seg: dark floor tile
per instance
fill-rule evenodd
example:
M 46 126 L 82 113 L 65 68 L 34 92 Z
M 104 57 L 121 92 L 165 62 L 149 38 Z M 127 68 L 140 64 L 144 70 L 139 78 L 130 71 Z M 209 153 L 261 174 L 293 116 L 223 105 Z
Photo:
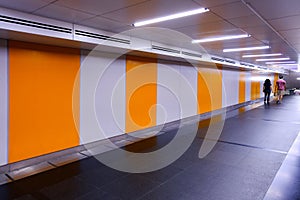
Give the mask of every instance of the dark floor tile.
M 262 176 L 262 177 L 266 176 L 271 177 L 273 178 L 276 174 L 283 162 L 286 156 L 285 154 L 267 151 L 256 149 L 252 149 L 249 153 L 249 155 L 243 159 L 237 167 L 243 169 L 243 170 L 247 170 L 254 173 Z
M 132 200 L 137 199 L 141 197 L 150 191 L 157 187 L 158 183 L 145 178 L 141 175 L 137 174 L 131 174 L 110 184 L 105 186 L 101 189 L 108 193 L 111 193 L 125 200 Z
M 175 167 L 171 165 L 159 170 L 151 172 L 145 173 L 141 173 L 140 175 L 155 182 L 158 182 L 159 184 L 168 181 L 182 172 L 182 169 Z
M 36 198 L 35 198 L 31 195 L 29 194 L 27 194 L 20 197 L 16 198 L 13 199 L 16 200 L 36 200 Z
M 84 195 L 94 190 L 96 190 L 96 188 L 90 185 L 89 185 L 78 179 L 73 177 L 73 178 L 68 179 L 53 185 L 44 188 L 40 190 L 41 195 L 42 194 L 49 199 L 58 200 L 72 200 L 79 197 Z
M 107 193 L 103 191 L 99 190 L 92 190 L 94 191 L 90 192 L 87 194 L 75 199 L 76 200 L 123 200 L 121 199 L 113 194 L 114 193 Z
M 228 170 L 224 173 L 220 174 L 217 182 L 213 185 L 208 193 L 209 199 L 228 200 L 226 199 L 235 200 L 259 200 L 263 199 L 265 193 L 272 181 L 272 178 L 268 177 L 263 177 L 259 175 L 255 174 L 251 172 L 233 167 L 230 171 Z
M 86 170 L 75 177 L 77 177 L 82 181 L 87 184 L 90 184 L 98 188 L 102 187 L 113 182 L 118 179 L 122 178 L 124 176 L 128 175 L 128 173 L 121 172 L 111 168 L 107 166 L 101 165 L 97 165 L 97 167 L 94 167 L 90 170 Z
M 178 185 L 170 184 L 166 184 L 156 189 L 148 193 L 139 200 L 185 200 L 187 199 L 182 188 Z
M 217 163 L 210 161 L 204 161 L 204 160 L 200 163 L 198 163 L 188 168 L 173 178 L 156 188 L 141 198 L 144 200 L 159 200 L 170 199 L 174 200 L 189 199 L 205 199 L 206 196 L 211 187 L 215 184 L 218 170 L 220 170 Z

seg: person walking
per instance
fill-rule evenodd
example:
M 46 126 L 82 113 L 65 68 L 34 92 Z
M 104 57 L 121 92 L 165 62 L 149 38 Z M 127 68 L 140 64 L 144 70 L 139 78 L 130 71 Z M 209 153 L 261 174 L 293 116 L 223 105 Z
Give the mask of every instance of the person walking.
M 267 100 L 267 104 L 269 104 L 271 91 L 272 91 L 272 85 L 270 79 L 266 79 L 263 85 L 264 98 L 264 102 L 265 104 Z
M 278 97 L 277 101 L 276 102 L 277 104 L 280 103 L 278 104 L 282 103 L 283 96 L 285 92 L 286 88 L 286 81 L 282 79 L 284 78 L 282 77 L 284 76 L 280 75 L 278 80 L 276 82 L 276 89 Z

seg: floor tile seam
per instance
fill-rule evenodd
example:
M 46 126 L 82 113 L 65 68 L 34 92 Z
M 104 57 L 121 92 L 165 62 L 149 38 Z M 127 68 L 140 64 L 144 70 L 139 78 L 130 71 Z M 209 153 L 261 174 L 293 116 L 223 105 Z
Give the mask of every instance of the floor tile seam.
M 183 173 L 186 169 L 182 169 L 181 171 L 169 179 L 163 182 L 162 182 L 147 192 L 140 197 L 135 200 L 140 200 L 146 196 L 147 195 L 153 192 L 159 188 L 164 185 L 168 182 L 172 180 L 176 177 Z M 190 166 L 186 168 L 192 167 Z
M 233 145 L 238 146 L 245 147 L 253 149 L 258 149 L 267 151 L 271 152 L 278 153 L 286 155 L 288 154 L 288 152 L 277 150 L 270 149 L 256 146 L 246 144 L 242 144 L 234 142 L 227 141 L 223 140 L 215 140 L 206 138 L 205 140 L 215 141 L 217 142 Z
M 93 186 L 99 190 L 100 190 L 106 193 L 109 193 L 109 191 L 104 190 L 104 186 L 105 187 L 110 184 L 112 184 L 120 180 L 121 179 L 122 179 L 130 175 L 131 174 L 127 174 L 116 178 L 113 180 L 108 182 L 101 186 L 94 185 L 92 184 Z M 86 182 L 84 179 L 79 176 L 77 177 L 80 179 L 82 180 L 80 181 Z M 90 182 L 89 184 L 91 184 Z
M 108 193 L 102 190 L 97 186 L 85 181 L 77 175 L 73 177 L 77 180 L 78 180 L 83 183 L 87 186 L 91 188 L 91 191 L 88 192 L 75 198 L 75 200 L 79 198 L 81 198 L 90 194 L 91 193 L 93 193 L 95 191 L 101 191 L 106 193 Z
M 266 119 L 261 118 L 263 119 L 261 119 L 253 117 L 247 117 L 243 119 L 259 120 L 260 122 L 261 120 L 271 122 L 275 122 L 289 124 L 300 125 L 300 122 L 294 121 L 286 121 L 280 120 Z
M 88 182 L 89 181 L 86 181 L 78 175 L 75 175 L 72 177 L 79 181 L 87 185 L 88 186 L 93 188 L 94 189 L 101 190 L 99 187 L 93 184 Z

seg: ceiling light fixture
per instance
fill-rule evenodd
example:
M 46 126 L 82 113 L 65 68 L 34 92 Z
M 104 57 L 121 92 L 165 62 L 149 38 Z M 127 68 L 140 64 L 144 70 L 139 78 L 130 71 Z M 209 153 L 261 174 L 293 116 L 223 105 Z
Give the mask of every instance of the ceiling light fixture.
M 223 49 L 223 52 L 233 52 L 244 51 L 257 50 L 264 49 L 268 49 L 271 47 L 269 46 L 256 46 L 258 47 L 253 47 L 239 48 L 225 49 Z
M 298 64 L 294 63 L 295 64 L 290 64 L 284 63 L 279 65 L 286 66 L 298 66 Z
M 292 64 L 297 62 L 295 61 L 286 61 L 282 62 L 267 62 L 264 64 Z
M 247 34 L 243 34 L 241 35 L 237 35 L 227 36 L 219 37 L 209 38 L 196 40 L 192 40 L 192 43 L 201 43 L 210 42 L 217 41 L 226 40 L 237 39 L 251 37 L 251 35 Z
M 202 13 L 207 12 L 210 10 L 207 8 L 199 8 L 201 9 L 197 9 L 184 12 L 174 14 L 162 17 L 160 17 L 144 21 L 134 23 L 133 26 L 136 27 L 142 26 L 146 25 L 160 22 L 165 21 L 166 21 L 179 18 L 185 17 Z
M 281 53 L 275 53 L 271 54 L 264 54 L 250 55 L 244 55 L 241 57 L 246 58 L 259 57 L 263 57 L 276 56 L 280 56 L 283 54 Z
M 285 58 L 277 58 L 263 59 L 256 59 L 256 61 L 278 61 L 285 60 L 289 60 L 291 59 L 287 57 Z

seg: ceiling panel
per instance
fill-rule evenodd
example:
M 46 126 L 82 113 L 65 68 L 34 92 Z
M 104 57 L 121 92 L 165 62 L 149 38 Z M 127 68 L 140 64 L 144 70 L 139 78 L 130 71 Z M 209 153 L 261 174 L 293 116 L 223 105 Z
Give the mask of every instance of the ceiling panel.
M 280 19 L 270 20 L 269 22 L 276 30 L 280 31 L 293 29 L 300 28 L 300 12 L 299 15 L 287 17 L 279 18 Z
M 218 22 L 207 23 L 200 25 L 190 26 L 182 28 L 176 29 L 178 31 L 188 35 L 193 38 L 195 38 L 193 39 L 201 37 L 204 35 L 225 35 L 229 32 L 232 32 L 233 30 L 237 30 L 234 26 L 229 23 L 225 21 L 216 21 Z
M 150 1 L 148 0 L 129 0 L 131 1 L 125 0 L 77 0 L 59 0 L 54 3 L 60 5 L 79 10 L 98 15 L 106 13 L 112 11 L 124 8 L 135 5 L 140 3 Z
M 299 53 L 300 51 L 300 45 L 296 45 L 295 47 L 298 51 Z
M 78 22 L 78 24 L 83 25 L 90 27 L 96 28 L 102 30 L 103 30 L 115 33 L 120 33 L 115 30 L 118 29 L 123 28 L 127 30 L 128 29 L 130 29 L 130 27 L 129 25 L 127 26 L 118 22 L 106 18 L 100 17 L 95 17 L 87 20 Z
M 296 45 L 300 44 L 300 34 L 297 39 L 296 39 L 288 40 L 295 45 Z
M 20 11 L 27 12 L 31 13 L 32 12 L 42 7 L 47 5 L 52 2 L 54 1 L 52 0 L 20 0 L 0 0 L 0 7 L 3 7 Z
M 279 41 L 277 40 L 281 41 L 278 35 L 267 26 L 260 26 L 256 27 L 244 27 L 243 30 L 244 30 L 253 37 L 265 43 L 266 44 L 268 44 L 272 42 Z
M 216 13 L 222 17 L 222 18 L 229 19 L 241 17 L 253 15 L 253 14 L 250 9 L 241 2 L 239 2 L 241 1 L 227 4 L 224 5 L 211 8 L 211 11 Z
M 196 3 L 191 0 L 151 0 L 153 1 L 148 1 L 144 3 L 138 4 L 137 5 L 126 8 L 121 9 L 113 12 L 110 12 L 104 15 L 105 17 L 113 19 L 127 24 L 131 24 L 138 21 L 147 20 L 153 18 L 165 16 L 173 14 L 180 12 L 191 10 L 199 8 L 203 8 Z M 183 19 L 178 19 L 177 22 L 181 21 Z M 202 14 L 205 15 L 206 13 Z
M 93 17 L 93 15 L 89 14 L 68 8 L 52 4 L 35 11 L 34 14 L 35 14 L 46 17 L 57 19 L 65 21 L 74 23 L 79 22 L 85 19 Z
M 280 30 L 280 34 L 284 35 L 282 36 L 289 40 L 298 39 L 300 36 L 300 29 L 293 29 L 295 30 L 281 31 Z
M 300 1 L 298 0 L 247 0 L 255 10 L 259 13 L 266 19 L 276 19 L 289 16 L 298 15 L 299 15 L 300 11 Z
M 218 6 L 230 3 L 237 2 L 240 0 L 193 0 L 198 3 L 199 3 L 199 4 L 204 6 L 208 8 L 215 7 L 213 6 Z
M 229 19 L 229 22 L 240 28 L 253 27 L 261 26 L 265 26 L 265 24 L 255 15 L 249 15 L 251 16 L 246 16 L 237 18 Z

